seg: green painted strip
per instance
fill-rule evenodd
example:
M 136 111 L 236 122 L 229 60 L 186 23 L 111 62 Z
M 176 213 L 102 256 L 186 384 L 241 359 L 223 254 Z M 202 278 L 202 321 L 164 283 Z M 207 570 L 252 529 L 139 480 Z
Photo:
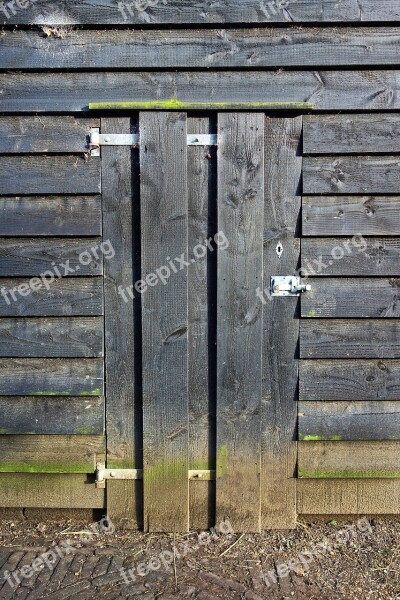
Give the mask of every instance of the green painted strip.
M 92 102 L 88 104 L 89 110 L 308 110 L 314 108 L 314 104 L 309 102 L 191 102 L 181 101 L 177 99 L 169 99 L 167 100 L 144 101 L 100 102 Z

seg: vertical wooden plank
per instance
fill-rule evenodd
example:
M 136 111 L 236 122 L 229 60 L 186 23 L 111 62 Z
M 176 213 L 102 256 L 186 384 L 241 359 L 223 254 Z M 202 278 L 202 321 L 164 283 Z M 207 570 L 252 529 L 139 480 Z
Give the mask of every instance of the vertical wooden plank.
M 132 205 L 138 198 L 132 199 L 132 151 L 130 147 L 122 146 L 104 147 L 102 149 L 103 231 L 104 240 L 110 240 L 115 250 L 115 258 L 105 261 L 104 270 L 106 364 L 106 417 L 107 439 L 107 468 L 137 468 L 134 444 L 134 405 L 135 399 L 134 376 L 134 313 L 133 302 L 128 293 L 120 294 L 119 290 L 125 290 L 134 283 L 132 247 L 133 241 Z M 107 481 L 107 502 L 108 514 L 113 521 L 129 528 L 137 528 L 140 524 L 136 516 L 135 481 Z M 100 130 L 104 133 L 129 133 L 131 129 L 131 118 L 102 118 Z
M 263 251 L 264 169 L 264 115 L 260 113 L 221 113 L 218 118 L 219 140 L 218 185 L 218 230 L 229 241 L 229 247 L 218 251 L 218 311 L 217 320 L 218 338 L 217 375 L 217 522 L 229 517 L 234 531 L 260 531 L 260 419 L 261 397 L 262 307 L 255 291 L 262 283 Z
M 266 292 L 259 299 L 263 306 L 264 336 L 263 341 L 263 379 L 261 507 L 262 505 L 262 529 L 294 528 L 296 521 L 296 441 L 298 376 L 299 298 L 270 298 Z M 275 275 L 290 275 L 296 273 L 300 255 L 300 233 L 299 226 L 301 202 L 300 191 L 302 161 L 300 143 L 302 123 L 301 117 L 289 118 L 274 118 L 266 120 L 265 155 L 265 176 L 266 186 L 264 220 L 265 224 L 264 243 L 264 286 L 269 289 L 270 276 Z M 283 250 L 279 258 L 277 251 L 277 246 L 280 241 Z
M 216 251 L 207 249 L 206 240 L 216 234 L 216 147 L 188 146 L 188 241 L 190 265 L 188 269 L 188 340 L 189 422 L 189 469 L 215 469 L 215 361 L 215 319 L 212 294 L 215 290 L 216 262 Z M 215 524 L 215 480 L 198 485 L 199 481 L 190 483 L 190 527 L 194 529 L 207 529 Z M 201 134 L 216 133 L 216 125 L 211 117 L 189 117 L 188 122 L 188 134 Z
M 145 282 L 142 289 L 143 375 L 144 485 L 144 526 L 147 531 L 187 531 L 189 526 L 188 443 L 188 376 L 187 341 L 188 319 L 187 293 L 188 265 L 180 261 L 187 261 L 188 233 L 187 131 L 186 113 L 142 112 L 140 116 L 141 206 L 142 240 L 142 278 Z

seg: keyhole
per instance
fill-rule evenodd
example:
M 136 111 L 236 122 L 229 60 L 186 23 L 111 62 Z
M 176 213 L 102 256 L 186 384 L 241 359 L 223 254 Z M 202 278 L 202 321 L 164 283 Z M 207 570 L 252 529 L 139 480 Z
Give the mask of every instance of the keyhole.
M 283 252 L 283 247 L 281 242 L 279 241 L 276 247 L 276 252 L 278 256 L 278 258 L 280 258 Z

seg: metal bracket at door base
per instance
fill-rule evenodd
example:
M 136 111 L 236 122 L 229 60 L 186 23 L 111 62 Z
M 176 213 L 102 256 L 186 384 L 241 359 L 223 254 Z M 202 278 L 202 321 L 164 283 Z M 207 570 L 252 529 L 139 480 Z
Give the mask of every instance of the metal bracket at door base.
M 271 296 L 275 297 L 279 297 L 298 296 L 302 293 L 311 290 L 311 285 L 301 283 L 300 277 L 294 276 L 271 276 L 270 290 Z
M 106 469 L 104 463 L 97 463 L 96 468 L 96 473 L 95 484 L 97 488 L 105 489 L 107 480 L 134 480 L 143 479 L 143 469 Z M 215 470 L 188 470 L 188 480 L 214 480 L 216 476 Z
M 143 471 L 140 469 L 106 469 L 104 463 L 97 463 L 96 470 L 96 475 L 95 484 L 97 488 L 105 488 L 106 480 L 134 480 L 143 478 Z

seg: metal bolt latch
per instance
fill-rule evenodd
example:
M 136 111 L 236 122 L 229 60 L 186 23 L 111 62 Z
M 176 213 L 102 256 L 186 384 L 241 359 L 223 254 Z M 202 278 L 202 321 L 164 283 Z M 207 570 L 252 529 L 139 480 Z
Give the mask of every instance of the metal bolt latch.
M 270 285 L 271 296 L 277 297 L 280 296 L 298 296 L 302 293 L 311 290 L 311 285 L 302 283 L 300 277 L 294 276 L 272 276 L 271 279 L 271 287 Z

